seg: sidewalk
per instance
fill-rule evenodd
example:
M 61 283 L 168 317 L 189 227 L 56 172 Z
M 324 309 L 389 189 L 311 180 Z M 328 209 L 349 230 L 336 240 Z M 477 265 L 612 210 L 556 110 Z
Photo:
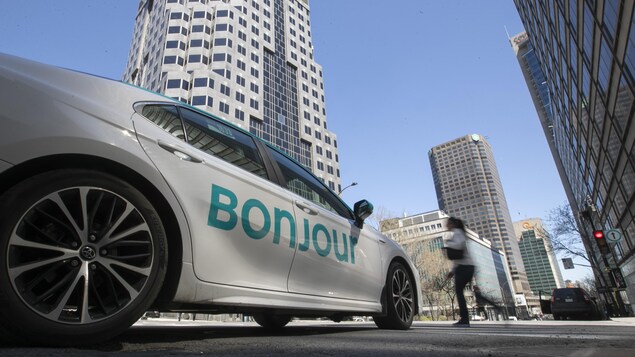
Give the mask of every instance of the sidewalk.
M 625 324 L 631 324 L 635 325 L 635 317 L 614 317 L 610 319 L 612 321 Z

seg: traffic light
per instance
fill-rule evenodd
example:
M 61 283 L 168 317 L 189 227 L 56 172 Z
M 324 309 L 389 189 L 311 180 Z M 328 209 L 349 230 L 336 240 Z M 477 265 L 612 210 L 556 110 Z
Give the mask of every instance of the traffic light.
M 599 249 L 602 254 L 608 254 L 610 251 L 609 247 L 607 242 L 603 231 L 601 230 L 594 230 L 593 232 L 593 236 Z

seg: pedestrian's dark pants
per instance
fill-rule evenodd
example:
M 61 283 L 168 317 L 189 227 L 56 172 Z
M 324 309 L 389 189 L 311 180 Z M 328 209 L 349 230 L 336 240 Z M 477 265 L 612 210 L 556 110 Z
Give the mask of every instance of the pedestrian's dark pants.
M 469 315 L 466 300 L 464 294 L 464 290 L 466 286 L 472 279 L 474 272 L 474 265 L 459 265 L 455 270 L 454 274 L 455 280 L 456 295 L 460 311 L 460 316 L 462 321 L 469 321 Z

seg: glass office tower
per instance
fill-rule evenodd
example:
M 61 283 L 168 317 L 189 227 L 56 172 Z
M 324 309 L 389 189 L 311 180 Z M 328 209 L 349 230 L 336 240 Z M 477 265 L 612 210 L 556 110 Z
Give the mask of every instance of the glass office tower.
M 336 135 L 327 128 L 322 67 L 315 62 L 308 0 L 140 0 L 127 67 L 123 80 L 169 96 L 211 113 L 259 136 L 280 148 L 311 170 L 335 191 L 341 191 L 339 161 Z
M 549 103 L 552 117 L 550 121 L 543 119 L 541 112 L 546 101 L 535 102 L 573 211 L 576 215 L 583 240 L 592 260 L 599 268 L 596 273 L 596 280 L 607 297 L 607 302 L 617 304 L 621 314 L 633 313 L 628 301 L 635 302 L 635 130 L 633 126 L 635 89 L 635 28 L 633 19 L 634 1 L 601 0 L 533 1 L 514 0 L 526 31 L 528 44 L 519 54 L 524 54 L 519 59 L 533 98 L 540 79 L 529 75 L 527 56 L 533 56 L 541 70 L 548 93 Z M 596 229 L 617 232 L 618 241 L 610 243 L 609 254 L 600 253 L 590 233 Z
M 514 228 L 519 244 L 521 254 L 524 264 L 530 287 L 534 295 L 545 297 L 550 296 L 553 289 L 564 287 L 564 283 L 555 253 L 553 252 L 549 238 L 545 233 L 541 220 L 537 218 L 532 218 L 514 222 Z

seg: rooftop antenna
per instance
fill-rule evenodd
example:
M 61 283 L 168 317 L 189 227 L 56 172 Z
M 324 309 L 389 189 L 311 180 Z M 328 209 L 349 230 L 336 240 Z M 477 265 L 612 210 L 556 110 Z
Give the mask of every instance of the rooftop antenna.
M 511 37 L 506 26 L 506 24 L 504 27 L 506 35 L 507 35 L 507 38 L 509 43 L 512 47 L 512 49 L 514 45 L 513 45 Z

